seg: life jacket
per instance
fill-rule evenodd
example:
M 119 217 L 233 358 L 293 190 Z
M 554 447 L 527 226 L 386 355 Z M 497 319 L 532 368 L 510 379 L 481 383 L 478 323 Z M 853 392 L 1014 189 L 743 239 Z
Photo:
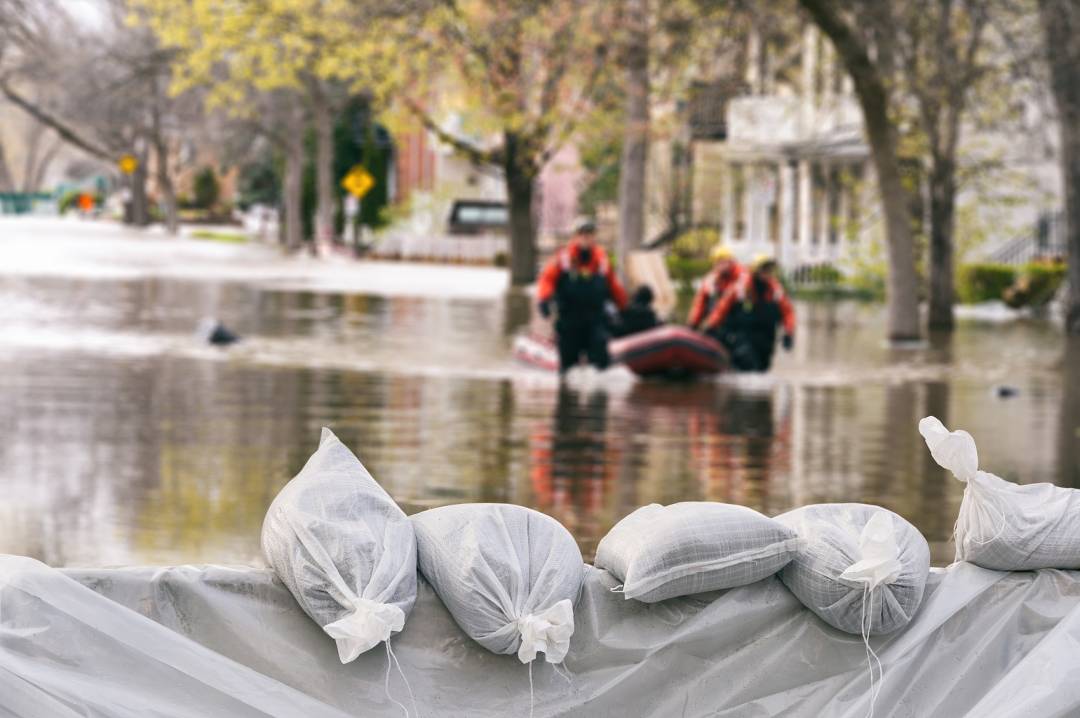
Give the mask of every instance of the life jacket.
M 605 253 L 597 247 L 592 249 L 589 263 L 582 265 L 577 261 L 578 245 L 574 244 L 561 250 L 559 254 L 560 273 L 555 288 L 555 299 L 558 306 L 560 320 L 572 323 L 584 323 L 602 320 L 604 316 L 604 304 L 613 298 L 609 289 L 608 276 L 611 270 Z
M 759 291 L 759 283 L 751 273 L 735 286 L 735 304 L 726 324 L 729 328 L 757 333 L 774 338 L 778 326 L 782 321 L 781 303 L 785 298 L 783 288 L 777 280 L 771 279 L 765 281 L 763 291 Z

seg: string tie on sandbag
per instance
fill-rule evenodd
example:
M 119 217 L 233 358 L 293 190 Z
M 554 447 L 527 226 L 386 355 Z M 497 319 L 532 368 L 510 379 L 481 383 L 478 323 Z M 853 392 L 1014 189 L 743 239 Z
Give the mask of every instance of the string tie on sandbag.
M 525 664 L 534 660 L 539 652 L 544 652 L 547 663 L 561 663 L 569 650 L 569 642 L 574 630 L 573 609 L 570 600 L 562 599 L 544 611 L 520 617 L 517 621 L 517 628 L 520 633 L 521 641 L 517 654 L 520 661 Z
M 876 588 L 895 582 L 903 571 L 891 515 L 884 511 L 877 511 L 863 528 L 860 538 L 860 559 L 839 575 L 841 580 L 862 584 L 863 589 L 860 622 L 860 631 L 867 657 L 870 686 L 870 702 L 869 717 L 873 716 L 875 703 L 884 677 L 881 661 L 871 647 L 869 641 L 873 620 L 873 596 Z M 874 661 L 878 669 L 876 682 L 874 672 Z
M 353 661 L 363 652 L 388 639 L 392 633 L 403 630 L 405 619 L 405 613 L 396 606 L 359 597 L 351 600 L 354 611 L 342 618 L 324 626 L 324 631 L 336 641 L 340 660 L 344 664 Z

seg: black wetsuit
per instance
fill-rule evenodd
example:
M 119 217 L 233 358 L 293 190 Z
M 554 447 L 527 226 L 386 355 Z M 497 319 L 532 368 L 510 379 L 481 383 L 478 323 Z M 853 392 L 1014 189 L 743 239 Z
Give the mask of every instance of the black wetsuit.
M 600 369 L 606 369 L 610 362 L 607 343 L 609 336 L 604 305 L 611 299 L 606 277 L 602 273 L 582 271 L 575 266 L 561 273 L 556 286 L 555 299 L 558 310 L 558 317 L 555 324 L 560 360 L 560 371 L 564 372 L 576 364 L 584 352 L 590 364 Z
M 655 312 L 650 306 L 632 303 L 620 313 L 620 320 L 613 333 L 618 337 L 624 337 L 654 328 L 661 324 Z
M 755 298 L 737 303 L 723 324 L 714 334 L 729 350 L 733 365 L 737 370 L 763 372 L 770 368 L 776 346 L 777 328 L 782 322 L 782 315 L 779 305 L 774 301 L 756 299 L 765 295 L 765 289 L 755 285 L 752 292 Z

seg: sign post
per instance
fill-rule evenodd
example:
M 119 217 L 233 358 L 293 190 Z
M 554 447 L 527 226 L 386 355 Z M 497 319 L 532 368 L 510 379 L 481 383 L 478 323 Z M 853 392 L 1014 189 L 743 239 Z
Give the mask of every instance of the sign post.
M 345 198 L 344 209 L 346 220 L 346 236 L 348 240 L 355 248 L 359 249 L 356 225 L 360 211 L 362 198 L 375 186 L 375 178 L 361 165 L 356 165 L 349 171 L 341 181 L 341 186 L 350 194 Z

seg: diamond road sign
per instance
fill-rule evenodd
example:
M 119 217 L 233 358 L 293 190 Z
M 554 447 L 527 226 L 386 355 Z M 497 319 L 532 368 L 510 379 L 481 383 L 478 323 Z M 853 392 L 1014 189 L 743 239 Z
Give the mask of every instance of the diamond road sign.
M 350 170 L 342 180 L 341 184 L 344 189 L 359 199 L 363 197 L 375 184 L 375 179 L 363 166 L 357 165 Z

